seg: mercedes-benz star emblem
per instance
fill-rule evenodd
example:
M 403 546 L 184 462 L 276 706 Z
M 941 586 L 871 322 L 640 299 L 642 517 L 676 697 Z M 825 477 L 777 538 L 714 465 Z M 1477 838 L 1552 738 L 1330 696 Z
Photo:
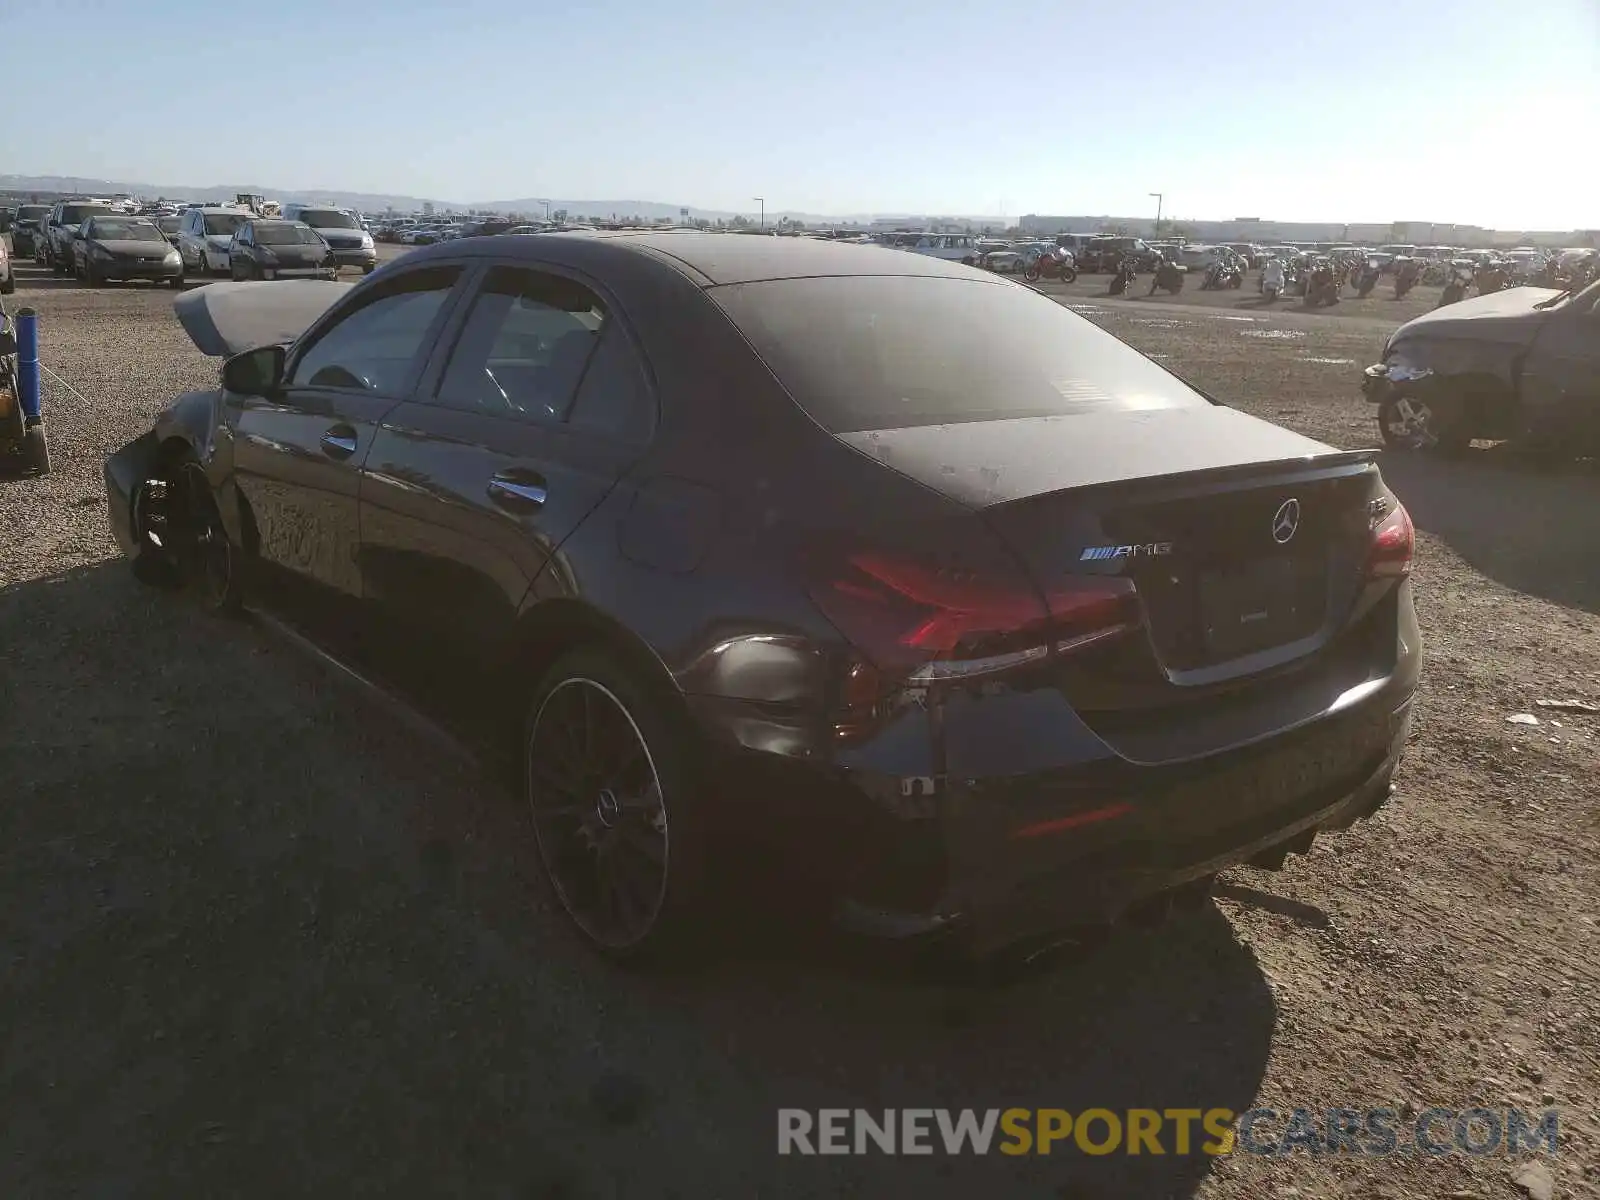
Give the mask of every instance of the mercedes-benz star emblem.
M 1280 505 L 1273 518 L 1271 530 L 1274 541 L 1279 544 L 1285 544 L 1295 536 L 1300 520 L 1300 504 L 1297 498 L 1289 498 Z

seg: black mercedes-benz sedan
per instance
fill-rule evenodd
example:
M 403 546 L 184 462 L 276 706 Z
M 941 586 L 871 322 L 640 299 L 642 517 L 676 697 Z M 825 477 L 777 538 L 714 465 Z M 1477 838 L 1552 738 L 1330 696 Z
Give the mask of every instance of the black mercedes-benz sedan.
M 178 253 L 152 221 L 145 218 L 97 214 L 84 220 L 75 234 L 72 262 L 77 278 L 93 287 L 113 280 L 165 282 L 176 288 L 183 280 L 182 263 Z
M 895 251 L 834 243 L 685 232 L 460 239 L 406 256 L 360 283 L 215 284 L 178 299 L 178 315 L 203 351 L 226 356 L 218 391 L 183 395 L 105 465 L 113 529 L 142 579 L 185 586 L 213 609 L 278 606 L 325 646 L 442 711 L 474 715 L 514 764 L 553 891 L 590 941 L 615 954 L 678 951 L 718 920 L 720 882 L 757 876 L 798 880 L 853 929 L 896 939 L 940 935 L 978 952 L 1025 945 L 1199 889 L 1221 869 L 1246 861 L 1270 867 L 1383 805 L 1406 738 L 1421 653 L 1411 594 L 1412 524 L 1367 451 L 1341 452 L 1226 407 L 1055 302 L 992 273 Z

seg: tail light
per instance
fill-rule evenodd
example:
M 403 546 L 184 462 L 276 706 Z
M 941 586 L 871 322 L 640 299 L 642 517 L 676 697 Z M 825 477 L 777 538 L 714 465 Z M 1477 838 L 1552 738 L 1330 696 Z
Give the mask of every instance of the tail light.
M 1412 522 L 1404 506 L 1395 501 L 1391 511 L 1384 515 L 1374 515 L 1367 561 L 1367 574 L 1374 578 L 1402 578 L 1411 572 L 1414 552 L 1414 531 Z
M 970 570 L 935 566 L 913 559 L 863 553 L 851 556 L 837 577 L 810 590 L 823 613 L 871 662 L 854 669 L 846 683 L 846 703 L 883 694 L 884 676 L 913 685 L 980 678 L 1042 662 L 1053 654 L 1073 653 L 1136 628 L 1141 620 L 1133 581 L 1118 577 L 1079 577 L 1042 596 L 1024 580 L 985 578 Z

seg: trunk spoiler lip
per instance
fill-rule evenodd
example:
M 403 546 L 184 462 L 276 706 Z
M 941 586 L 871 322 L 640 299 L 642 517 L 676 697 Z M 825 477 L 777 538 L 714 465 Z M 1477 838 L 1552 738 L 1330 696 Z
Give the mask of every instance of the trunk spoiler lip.
M 1285 474 L 1354 475 L 1370 470 L 1375 472 L 1379 451 L 1376 447 L 1356 450 L 1342 450 L 1210 467 L 1153 476 L 1136 476 L 1035 494 L 986 506 L 977 510 L 987 515 L 1037 503 L 1056 496 L 1094 496 L 1122 491 L 1141 490 L 1159 494 L 1194 486 L 1223 485 L 1241 479 L 1266 478 Z

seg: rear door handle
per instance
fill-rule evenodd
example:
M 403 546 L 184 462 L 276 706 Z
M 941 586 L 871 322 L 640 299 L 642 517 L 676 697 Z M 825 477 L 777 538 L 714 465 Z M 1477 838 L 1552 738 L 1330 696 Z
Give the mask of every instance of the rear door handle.
M 487 489 L 488 497 L 500 507 L 516 511 L 526 511 L 541 508 L 548 498 L 547 485 L 542 477 L 534 473 L 510 471 L 497 474 L 490 480 Z
M 321 436 L 320 443 L 325 454 L 336 459 L 348 458 L 356 452 L 358 443 L 355 430 L 350 426 L 340 424 L 329 429 Z

